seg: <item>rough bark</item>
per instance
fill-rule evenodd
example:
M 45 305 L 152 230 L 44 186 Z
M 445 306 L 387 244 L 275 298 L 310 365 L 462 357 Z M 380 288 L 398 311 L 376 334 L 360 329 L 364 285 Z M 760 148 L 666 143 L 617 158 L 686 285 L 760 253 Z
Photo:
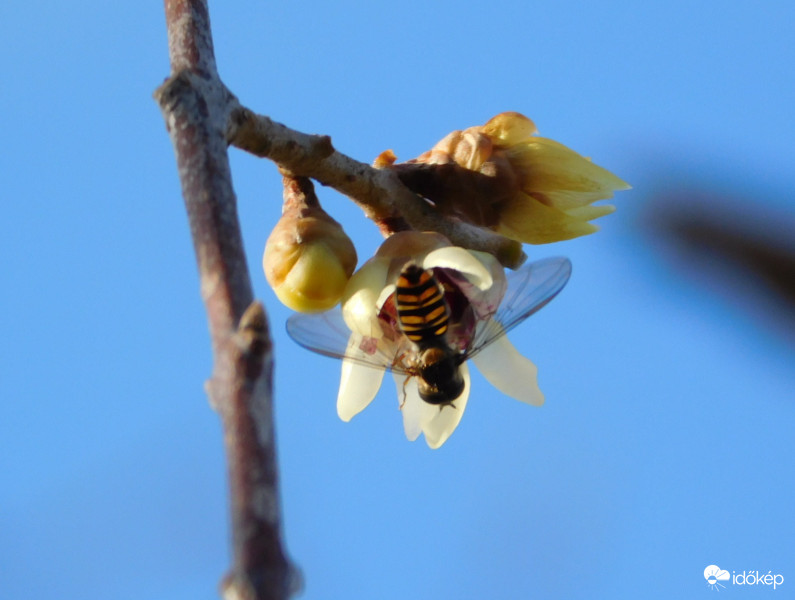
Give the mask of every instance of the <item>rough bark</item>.
M 272 349 L 264 307 L 254 301 L 241 236 L 228 159 L 225 133 L 231 97 L 216 73 L 207 6 L 205 0 L 165 0 L 172 76 L 155 92 L 173 144 L 198 265 L 201 294 L 207 310 L 214 357 L 213 374 L 206 387 L 212 404 L 221 416 L 228 467 L 232 529 L 233 563 L 222 584 L 223 597 L 248 600 L 281 600 L 287 598 L 295 587 L 296 578 L 283 549 L 272 404 Z

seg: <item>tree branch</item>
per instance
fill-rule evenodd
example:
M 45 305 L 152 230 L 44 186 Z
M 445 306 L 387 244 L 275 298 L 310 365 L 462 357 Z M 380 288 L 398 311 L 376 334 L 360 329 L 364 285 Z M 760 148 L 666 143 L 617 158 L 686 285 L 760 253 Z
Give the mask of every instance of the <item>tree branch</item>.
M 257 156 L 269 158 L 296 176 L 310 177 L 348 196 L 362 208 L 367 216 L 379 225 L 382 231 L 387 233 L 406 228 L 406 222 L 411 228 L 422 231 L 435 231 L 444 235 L 456 245 L 493 254 L 504 266 L 516 268 L 526 259 L 521 243 L 506 238 L 490 231 L 442 216 L 429 204 L 402 183 L 396 173 L 389 169 L 379 169 L 353 159 L 335 150 L 328 136 L 308 135 L 291 129 L 264 116 L 258 115 L 231 100 L 227 137 L 230 143 Z
M 245 600 L 282 600 L 289 596 L 296 580 L 282 546 L 272 403 L 272 348 L 263 305 L 254 302 L 239 226 L 225 139 L 228 109 L 233 99 L 216 72 L 206 0 L 165 0 L 172 75 L 155 93 L 173 143 L 198 266 L 202 296 L 207 310 L 214 357 L 213 373 L 207 387 L 211 403 L 221 416 L 228 464 L 232 526 L 233 564 L 223 583 L 223 597 Z
M 298 577 L 288 561 L 282 544 L 272 403 L 272 348 L 265 311 L 261 303 L 254 302 L 239 224 L 227 152 L 228 143 L 276 162 L 282 171 L 296 177 L 310 177 L 351 197 L 386 234 L 406 228 L 437 231 L 458 245 L 491 253 L 507 266 L 516 267 L 525 259 L 520 244 L 486 230 L 440 216 L 428 202 L 408 189 L 392 170 L 374 168 L 335 151 L 328 136 L 312 136 L 297 132 L 242 107 L 221 81 L 216 68 L 206 0 L 164 0 L 172 75 L 155 93 L 173 144 L 199 270 L 201 294 L 207 310 L 214 360 L 213 372 L 207 386 L 210 401 L 222 419 L 229 477 L 232 530 L 233 564 L 221 587 L 227 600 L 284 600 L 297 588 Z

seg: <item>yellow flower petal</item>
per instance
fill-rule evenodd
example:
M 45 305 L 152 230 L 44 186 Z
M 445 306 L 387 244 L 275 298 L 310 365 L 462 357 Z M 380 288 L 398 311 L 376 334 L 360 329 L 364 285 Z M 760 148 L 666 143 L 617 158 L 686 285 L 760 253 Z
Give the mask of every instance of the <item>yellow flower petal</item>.
M 538 194 L 543 195 L 546 203 L 559 209 L 568 212 L 572 209 L 576 209 L 582 207 L 587 206 L 594 202 L 613 197 L 613 192 L 597 191 L 591 192 L 554 189 L 548 188 L 543 190 L 529 184 L 524 191 L 530 194 Z
M 615 212 L 615 205 L 603 204 L 605 205 L 589 206 L 585 206 L 577 208 L 566 209 L 564 212 L 570 216 L 582 220 L 589 221 Z
M 547 138 L 538 137 L 507 149 L 508 158 L 519 170 L 522 176 L 522 187 L 526 193 L 540 192 L 551 196 L 555 193 L 566 192 L 576 192 L 583 195 L 571 193 L 557 195 L 555 205 L 561 208 L 571 208 L 586 205 L 596 200 L 611 198 L 614 191 L 630 189 L 628 184 L 610 172 L 565 146 Z
M 501 220 L 495 229 L 499 233 L 507 237 L 531 244 L 538 244 L 549 243 L 571 239 L 597 231 L 598 227 L 545 204 L 534 198 L 525 194 L 519 194 L 501 210 Z
M 495 144 L 501 147 L 513 145 L 524 141 L 532 136 L 537 130 L 533 121 L 521 114 L 516 112 L 509 111 L 497 115 L 488 121 L 485 125 L 481 127 L 481 131 L 490 137 Z

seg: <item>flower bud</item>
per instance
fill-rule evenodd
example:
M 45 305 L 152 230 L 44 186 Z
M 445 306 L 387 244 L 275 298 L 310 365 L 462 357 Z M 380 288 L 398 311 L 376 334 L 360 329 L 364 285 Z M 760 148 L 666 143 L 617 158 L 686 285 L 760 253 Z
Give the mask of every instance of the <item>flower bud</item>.
M 266 278 L 281 302 L 293 310 L 300 312 L 318 312 L 330 309 L 340 301 L 346 285 L 356 266 L 357 256 L 353 244 L 340 225 L 321 208 L 308 181 L 285 178 L 285 203 L 282 216 L 267 241 L 263 258 L 263 266 Z
M 614 191 L 628 189 L 629 185 L 611 173 L 570 149 L 552 140 L 536 136 L 536 125 L 524 115 L 507 111 L 496 116 L 484 125 L 450 133 L 429 151 L 406 163 L 395 164 L 394 154 L 387 160 L 379 156 L 379 167 L 394 169 L 406 186 L 431 201 L 439 212 L 479 226 L 487 227 L 505 236 L 521 242 L 536 244 L 560 241 L 588 234 L 599 229 L 589 221 L 615 211 L 612 205 L 592 205 L 595 201 L 612 198 Z

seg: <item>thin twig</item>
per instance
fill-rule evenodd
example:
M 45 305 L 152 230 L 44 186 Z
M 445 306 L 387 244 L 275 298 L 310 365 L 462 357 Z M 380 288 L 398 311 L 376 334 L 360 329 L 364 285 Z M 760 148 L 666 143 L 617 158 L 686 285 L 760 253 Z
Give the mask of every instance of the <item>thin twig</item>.
M 526 257 L 519 242 L 508 239 L 490 231 L 442 216 L 425 201 L 406 187 L 395 173 L 388 169 L 379 169 L 353 159 L 335 150 L 328 136 L 309 135 L 291 129 L 264 116 L 258 115 L 231 100 L 229 128 L 226 135 L 230 143 L 257 156 L 269 158 L 294 175 L 310 177 L 345 194 L 357 203 L 372 220 L 386 233 L 405 227 L 404 222 L 414 229 L 440 232 L 458 246 L 492 253 L 504 266 L 515 268 L 522 264 Z
M 201 293 L 207 309 L 214 356 L 213 374 L 207 386 L 210 399 L 222 418 L 228 465 L 232 519 L 233 564 L 223 583 L 223 594 L 227 599 L 256 600 L 284 600 L 295 586 L 295 578 L 282 545 L 272 404 L 272 349 L 263 305 L 254 302 L 241 236 L 229 166 L 225 133 L 231 96 L 222 83 L 216 71 L 206 0 L 165 0 L 172 75 L 155 93 L 172 139 L 199 270 Z

